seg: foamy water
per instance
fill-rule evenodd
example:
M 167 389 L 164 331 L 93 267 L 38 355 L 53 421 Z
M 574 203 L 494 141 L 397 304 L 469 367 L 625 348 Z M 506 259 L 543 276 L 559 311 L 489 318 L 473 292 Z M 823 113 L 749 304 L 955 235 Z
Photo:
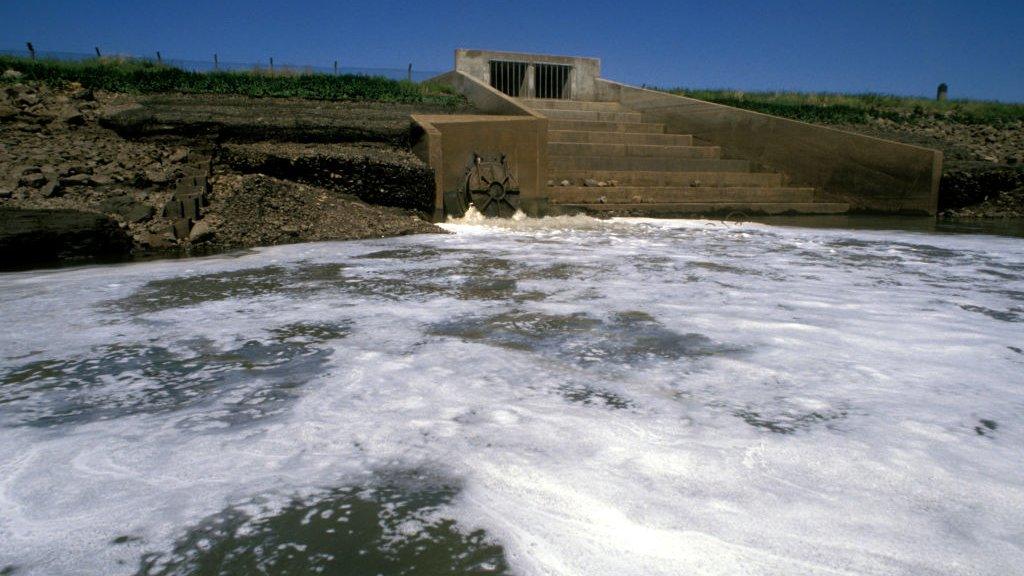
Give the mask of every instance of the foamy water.
M 575 218 L 449 222 L 450 235 L 275 247 L 233 256 L 0 275 L 0 574 L 266 573 L 651 575 L 666 574 L 1014 574 L 1024 563 L 1024 239 L 789 228 L 711 222 Z

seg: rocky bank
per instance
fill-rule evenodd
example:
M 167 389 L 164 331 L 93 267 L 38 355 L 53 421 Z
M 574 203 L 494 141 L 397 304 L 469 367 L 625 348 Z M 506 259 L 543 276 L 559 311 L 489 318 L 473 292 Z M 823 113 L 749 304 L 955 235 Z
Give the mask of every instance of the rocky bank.
M 428 221 L 427 211 L 433 196 L 432 170 L 408 151 L 408 115 L 415 112 L 439 113 L 430 106 L 371 103 L 331 103 L 284 99 L 173 95 L 142 97 L 89 91 L 74 85 L 59 89 L 40 84 L 18 83 L 8 76 L 6 84 L 0 84 L 0 268 L 7 269 L 43 264 L 156 255 L 195 254 L 251 246 L 319 240 L 367 238 L 442 231 Z

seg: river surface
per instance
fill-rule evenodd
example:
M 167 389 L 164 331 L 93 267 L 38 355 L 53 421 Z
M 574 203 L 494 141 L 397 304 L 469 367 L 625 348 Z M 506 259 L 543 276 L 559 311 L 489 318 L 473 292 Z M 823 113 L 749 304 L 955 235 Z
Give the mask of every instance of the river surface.
M 746 574 L 1006 575 L 1024 567 L 1024 238 L 671 220 L 575 218 L 448 224 L 454 234 L 275 247 L 218 257 L 2 274 L 0 284 L 0 574 L 421 574 L 615 575 Z

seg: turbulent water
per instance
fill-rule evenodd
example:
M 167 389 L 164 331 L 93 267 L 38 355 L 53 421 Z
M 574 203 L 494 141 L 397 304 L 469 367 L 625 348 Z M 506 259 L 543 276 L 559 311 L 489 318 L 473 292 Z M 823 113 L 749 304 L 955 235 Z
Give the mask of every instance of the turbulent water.
M 519 574 L 523 575 L 796 574 L 1012 574 L 1024 567 L 1024 239 L 725 224 L 710 222 L 565 218 L 447 225 L 454 234 L 371 241 L 294 245 L 220 257 L 1 275 L 0 289 L 0 574 Z

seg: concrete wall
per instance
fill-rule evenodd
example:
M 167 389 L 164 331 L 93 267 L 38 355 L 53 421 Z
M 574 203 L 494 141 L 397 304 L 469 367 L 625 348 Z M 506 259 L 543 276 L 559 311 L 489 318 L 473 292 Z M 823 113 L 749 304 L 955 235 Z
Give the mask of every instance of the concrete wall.
M 625 107 L 643 113 L 643 121 L 664 123 L 668 132 L 694 135 L 698 139 L 721 146 L 725 156 L 749 159 L 766 169 L 783 173 L 789 185 L 816 187 L 818 200 L 848 202 L 852 210 L 903 213 L 935 214 L 943 154 L 938 151 L 865 136 L 708 102 L 625 85 L 597 78 L 595 100 L 621 102 Z
M 431 80 L 451 84 L 485 114 L 475 115 L 413 115 L 413 151 L 434 169 L 436 190 L 434 213 L 435 222 L 443 220 L 443 192 L 462 189 L 466 172 L 473 153 L 503 153 L 507 156 L 510 169 L 519 182 L 522 207 L 528 214 L 535 215 L 538 210 L 537 204 L 546 193 L 547 151 L 547 119 L 521 106 L 514 100 L 478 80 L 455 70 Z
M 535 91 L 533 72 L 533 66 L 538 63 L 567 65 L 572 67 L 570 78 L 570 98 L 576 100 L 594 100 L 597 88 L 595 82 L 600 75 L 600 60 L 595 58 L 545 55 L 509 52 L 457 49 L 455 55 L 455 70 L 472 77 L 487 85 L 490 85 L 490 61 L 495 60 L 528 63 L 525 97 L 532 97 Z

